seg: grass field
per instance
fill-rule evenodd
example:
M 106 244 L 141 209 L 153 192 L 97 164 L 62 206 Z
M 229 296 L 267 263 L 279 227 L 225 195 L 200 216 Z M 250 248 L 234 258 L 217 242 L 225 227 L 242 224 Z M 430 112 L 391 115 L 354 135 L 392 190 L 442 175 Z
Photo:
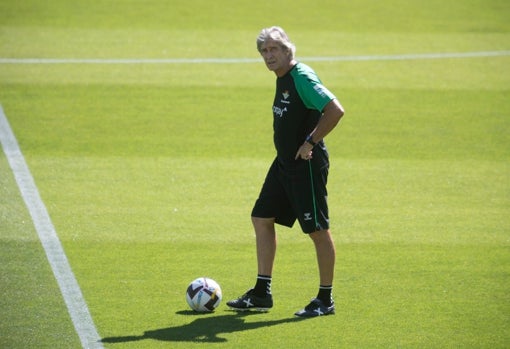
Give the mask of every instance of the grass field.
M 16 137 L 66 253 L 105 348 L 191 348 L 209 346 L 221 348 L 508 348 L 510 344 L 510 69 L 510 2 L 504 0 L 272 1 L 123 1 L 5 0 L 0 3 L 0 103 Z M 230 312 L 223 302 L 214 314 L 198 315 L 189 311 L 183 295 L 190 280 L 206 275 L 221 283 L 225 300 L 237 297 L 253 284 L 256 274 L 254 238 L 249 216 L 269 164 L 273 159 L 271 107 L 275 78 L 258 59 L 254 41 L 261 28 L 276 24 L 283 26 L 297 46 L 297 57 L 311 65 L 346 108 L 346 117 L 326 140 L 332 161 L 328 187 L 333 232 L 337 249 L 335 289 L 337 315 L 300 322 L 292 316 L 316 294 L 318 279 L 313 244 L 298 228 L 279 228 L 279 244 L 273 280 L 274 308 L 270 313 L 249 315 Z M 0 154 L 0 348 L 80 348 L 81 344 L 4 152 Z M 25 63 L 23 59 L 97 59 L 96 63 Z M 114 59 L 183 59 L 173 63 L 114 63 Z M 206 59 L 249 59 L 244 62 L 216 63 Z M 409 55 L 445 54 L 435 58 Z M 205 59 L 201 64 L 185 59 Z

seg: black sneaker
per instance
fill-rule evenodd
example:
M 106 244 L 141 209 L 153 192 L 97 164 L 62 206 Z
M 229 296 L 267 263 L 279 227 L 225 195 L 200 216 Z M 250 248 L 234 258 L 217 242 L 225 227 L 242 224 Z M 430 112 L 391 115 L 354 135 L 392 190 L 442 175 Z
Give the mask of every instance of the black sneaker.
M 335 313 L 335 309 L 334 302 L 329 307 L 325 305 L 320 299 L 315 298 L 303 309 L 295 313 L 296 316 L 301 317 L 314 317 L 328 315 Z
M 268 311 L 273 305 L 273 300 L 271 295 L 267 295 L 264 297 L 255 296 L 253 293 L 254 289 L 251 289 L 242 296 L 237 299 L 226 302 L 231 309 L 239 311 L 254 310 L 264 312 Z

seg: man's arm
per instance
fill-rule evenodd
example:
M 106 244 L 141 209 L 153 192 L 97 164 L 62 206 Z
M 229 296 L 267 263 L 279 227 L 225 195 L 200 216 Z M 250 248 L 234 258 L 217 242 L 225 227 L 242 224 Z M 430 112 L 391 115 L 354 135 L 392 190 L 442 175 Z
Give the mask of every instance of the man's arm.
M 306 141 L 301 145 L 296 154 L 295 159 L 301 158 L 307 160 L 311 158 L 313 146 L 321 140 L 334 129 L 344 114 L 344 110 L 343 108 L 337 99 L 333 99 L 324 107 L 323 114 L 319 120 L 317 125 L 315 129 L 310 133 L 309 141 Z

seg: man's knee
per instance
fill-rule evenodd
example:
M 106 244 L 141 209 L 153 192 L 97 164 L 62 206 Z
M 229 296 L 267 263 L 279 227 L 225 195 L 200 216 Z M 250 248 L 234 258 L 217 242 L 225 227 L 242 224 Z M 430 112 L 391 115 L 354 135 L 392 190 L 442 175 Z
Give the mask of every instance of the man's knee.
M 325 230 L 320 230 L 309 234 L 310 238 L 315 242 L 333 242 L 332 237 L 329 229 Z
M 273 218 L 265 218 L 255 217 L 251 217 L 255 231 L 257 234 L 262 233 L 274 233 L 275 229 L 274 227 L 275 223 L 275 219 Z
M 256 217 L 252 216 L 251 219 L 254 226 L 273 226 L 275 223 L 275 218 L 266 218 Z

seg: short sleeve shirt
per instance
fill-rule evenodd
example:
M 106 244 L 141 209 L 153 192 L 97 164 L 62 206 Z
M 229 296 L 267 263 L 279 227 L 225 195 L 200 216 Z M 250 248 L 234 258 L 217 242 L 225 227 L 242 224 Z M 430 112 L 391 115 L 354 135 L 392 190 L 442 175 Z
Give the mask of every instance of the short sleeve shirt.
M 306 137 L 316 126 L 322 114 L 324 107 L 332 100 L 336 98 L 322 83 L 314 71 L 309 67 L 302 63 L 297 63 L 286 75 L 277 78 L 276 85 L 276 91 L 273 106 L 273 118 L 274 142 L 277 153 L 277 158 L 283 164 L 294 162 L 295 155 L 299 147 L 304 141 Z

